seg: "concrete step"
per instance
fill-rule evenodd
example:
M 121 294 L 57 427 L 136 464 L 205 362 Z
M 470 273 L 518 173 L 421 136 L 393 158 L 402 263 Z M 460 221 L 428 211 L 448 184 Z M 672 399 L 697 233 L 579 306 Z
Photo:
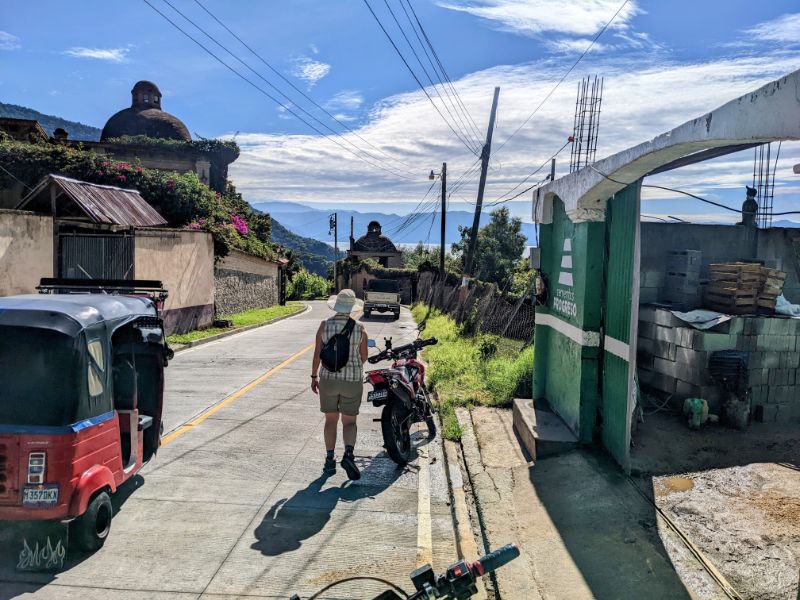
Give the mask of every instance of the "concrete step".
M 513 399 L 513 426 L 523 445 L 533 460 L 541 457 L 559 454 L 573 449 L 579 446 L 577 437 L 555 413 L 534 408 L 534 400 L 524 399 Z

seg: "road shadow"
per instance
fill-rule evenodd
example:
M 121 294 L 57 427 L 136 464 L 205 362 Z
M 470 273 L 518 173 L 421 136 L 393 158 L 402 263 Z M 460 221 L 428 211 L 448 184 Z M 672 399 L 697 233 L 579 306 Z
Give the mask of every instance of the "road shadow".
M 29 547 L 36 548 L 36 538 L 43 536 L 46 541 L 48 535 L 53 535 L 53 540 L 60 534 L 63 544 L 68 542 L 67 526 L 53 524 L 51 528 L 38 529 L 35 522 L 29 523 L 0 522 L 0 600 L 10 600 L 26 594 L 32 594 L 56 580 L 59 575 L 72 569 L 93 556 L 94 553 L 80 551 L 72 544 L 67 544 L 63 565 L 60 569 L 49 571 L 23 571 L 16 568 L 20 558 L 20 553 L 24 547 L 23 540 L 27 542 Z M 114 517 L 122 510 L 125 503 L 135 491 L 144 485 L 144 478 L 138 474 L 119 486 L 116 493 L 111 496 Z M 52 527 L 57 527 L 61 531 L 57 532 Z M 47 543 L 43 541 L 41 548 Z
M 256 542 L 250 547 L 266 556 L 276 556 L 299 549 L 303 542 L 322 531 L 330 519 L 333 511 L 340 502 L 352 503 L 363 499 L 375 497 L 391 486 L 404 473 L 404 468 L 396 466 L 383 451 L 374 458 L 356 458 L 363 477 L 358 482 L 347 481 L 338 486 L 333 486 L 323 489 L 330 477 L 323 474 L 290 497 L 279 500 L 272 505 L 255 531 Z
M 595 599 L 639 598 L 689 600 L 691 596 L 681 580 L 659 535 L 655 508 L 632 487 L 630 482 L 609 456 L 601 451 L 580 449 L 561 455 L 540 459 L 529 470 L 529 477 L 537 495 L 581 577 Z M 543 566 L 554 573 L 559 567 L 556 563 Z
M 800 471 L 800 425 L 788 423 L 750 423 L 745 430 L 734 429 L 721 424 L 704 425 L 698 430 L 690 430 L 683 415 L 666 412 L 645 413 L 643 422 L 639 423 L 633 437 L 631 456 L 632 473 L 645 476 L 656 475 L 668 475 L 747 465 L 755 463 L 777 463 Z

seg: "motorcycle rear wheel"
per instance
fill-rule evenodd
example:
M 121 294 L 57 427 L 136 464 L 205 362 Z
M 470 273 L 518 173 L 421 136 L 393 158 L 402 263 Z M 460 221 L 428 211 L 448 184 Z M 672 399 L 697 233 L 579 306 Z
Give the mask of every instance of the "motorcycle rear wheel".
M 390 458 L 400 466 L 404 466 L 411 460 L 413 450 L 410 433 L 410 421 L 408 412 L 396 402 L 391 402 L 384 406 L 381 417 L 381 427 L 386 451 Z

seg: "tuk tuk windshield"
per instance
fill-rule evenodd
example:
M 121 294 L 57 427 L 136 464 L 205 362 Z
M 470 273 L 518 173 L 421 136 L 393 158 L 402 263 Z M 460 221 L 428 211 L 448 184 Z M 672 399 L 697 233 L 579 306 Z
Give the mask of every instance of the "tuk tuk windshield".
M 0 419 L 0 425 L 41 426 L 65 426 L 72 422 L 82 387 L 78 376 L 80 361 L 75 338 L 51 330 L 16 326 L 0 326 Z

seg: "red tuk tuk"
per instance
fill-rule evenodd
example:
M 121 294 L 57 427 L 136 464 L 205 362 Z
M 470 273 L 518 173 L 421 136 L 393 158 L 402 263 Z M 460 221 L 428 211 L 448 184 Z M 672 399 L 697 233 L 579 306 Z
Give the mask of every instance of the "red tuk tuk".
M 73 285 L 63 280 L 53 280 L 39 289 L 49 294 L 0 297 L 0 504 L 0 521 L 28 521 L 69 522 L 69 538 L 85 552 L 100 549 L 109 534 L 112 516 L 111 495 L 155 454 L 160 444 L 164 368 L 172 354 L 165 341 L 163 326 L 156 305 L 167 296 L 159 282 L 129 282 L 110 289 L 91 280 Z M 143 290 L 157 291 L 159 297 L 134 295 Z M 19 568 L 38 565 L 34 556 Z M 33 545 L 25 541 L 25 551 L 31 554 Z M 57 550 L 63 559 L 66 550 Z

